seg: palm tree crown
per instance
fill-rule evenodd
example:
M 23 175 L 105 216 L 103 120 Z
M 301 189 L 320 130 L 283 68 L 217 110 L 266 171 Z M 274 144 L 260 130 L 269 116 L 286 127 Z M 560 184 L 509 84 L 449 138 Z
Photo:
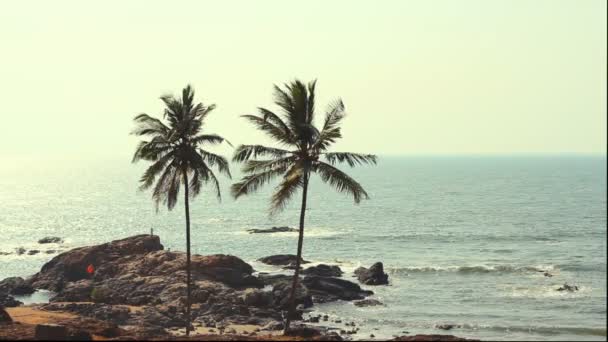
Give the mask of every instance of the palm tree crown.
M 251 193 L 274 178 L 283 175 L 282 179 L 271 199 L 271 214 L 283 209 L 295 192 L 307 182 L 311 173 L 317 173 L 324 182 L 328 183 L 338 191 L 351 195 L 356 203 L 368 198 L 368 194 L 359 183 L 336 167 L 337 163 L 345 162 L 351 167 L 362 164 L 376 164 L 376 155 L 345 152 L 327 152 L 331 144 L 342 137 L 340 124 L 345 115 L 345 107 L 341 100 L 334 101 L 328 108 L 322 127 L 318 129 L 314 124 L 315 114 L 315 93 L 316 81 L 310 82 L 307 86 L 297 79 L 281 88 L 274 85 L 274 102 L 281 109 L 280 116 L 265 108 L 259 108 L 259 115 L 242 115 L 283 147 L 281 148 L 268 147 L 260 145 L 240 145 L 236 150 L 232 161 L 245 162 L 243 170 L 246 175 L 240 182 L 233 184 L 231 190 L 235 198 Z
M 203 126 L 203 121 L 216 106 L 212 104 L 207 106 L 201 103 L 194 104 L 194 91 L 189 84 L 182 92 L 181 99 L 168 95 L 160 97 L 166 106 L 163 116 L 167 123 L 146 114 L 141 114 L 133 118 L 137 126 L 132 133 L 138 136 L 150 137 L 139 143 L 133 157 L 133 162 L 144 160 L 153 162 L 140 179 L 140 189 L 147 189 L 154 185 L 152 196 L 158 206 L 161 202 L 171 210 L 175 206 L 181 185 L 184 180 L 184 172 L 190 180 L 188 185 L 190 196 L 195 196 L 200 192 L 202 183 L 211 183 L 215 190 L 217 197 L 221 198 L 219 183 L 212 169 L 216 166 L 219 172 L 231 178 L 228 162 L 224 157 L 204 150 L 203 145 L 218 144 L 227 141 L 219 135 L 201 133 Z

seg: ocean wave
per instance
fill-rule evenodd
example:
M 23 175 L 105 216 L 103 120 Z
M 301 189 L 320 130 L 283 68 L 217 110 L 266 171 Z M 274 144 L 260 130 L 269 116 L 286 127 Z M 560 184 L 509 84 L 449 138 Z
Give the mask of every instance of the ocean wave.
M 538 273 L 547 272 L 551 273 L 559 269 L 553 265 L 542 266 L 544 265 L 530 266 L 498 265 L 494 266 L 480 265 L 474 265 L 472 266 L 428 266 L 416 267 L 386 268 L 386 270 L 389 274 L 396 275 L 406 275 L 412 273 L 440 273 L 447 272 L 468 274 L 485 273 L 531 273 L 535 272 Z

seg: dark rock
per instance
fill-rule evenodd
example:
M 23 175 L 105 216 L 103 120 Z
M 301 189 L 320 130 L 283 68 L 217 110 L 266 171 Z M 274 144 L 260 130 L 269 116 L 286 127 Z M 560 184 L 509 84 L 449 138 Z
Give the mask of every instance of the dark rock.
M 367 296 L 373 294 L 373 292 L 364 290 L 358 285 L 352 282 L 338 278 L 326 277 L 308 276 L 303 279 L 302 282 L 313 296 L 313 301 L 316 303 L 321 303 L 333 301 L 340 299 L 343 300 L 358 300 L 363 299 Z
M 436 325 L 436 328 L 439 329 L 446 330 L 450 330 L 454 328 L 460 328 L 460 326 L 455 324 L 439 324 L 441 325 Z
M 93 337 L 91 333 L 87 331 L 83 330 L 76 330 L 74 331 L 69 331 L 67 338 L 68 341 L 93 341 Z
M 356 301 L 353 303 L 355 306 L 362 307 L 375 306 L 380 305 L 384 305 L 384 304 L 377 300 L 373 299 L 365 299 L 363 300 Z
M 282 309 L 288 309 L 289 305 L 289 300 L 293 283 L 291 277 L 286 281 L 280 282 L 273 286 L 272 292 L 273 298 L 273 303 L 274 307 Z M 313 306 L 313 300 L 307 288 L 302 283 L 302 281 L 298 281 L 298 286 L 296 290 L 296 297 L 295 301 L 296 305 L 302 305 L 306 308 Z
M 29 250 L 27 254 L 30 255 L 34 255 L 40 253 L 40 251 L 38 250 Z
M 15 307 L 20 306 L 23 304 L 22 302 L 15 299 L 12 296 L 4 294 L 0 294 L 0 306 L 7 307 Z
M 557 289 L 557 291 L 563 291 L 574 292 L 579 290 L 578 286 L 574 285 L 564 284 L 563 286 Z
M 307 275 L 311 275 L 325 277 L 340 277 L 343 273 L 341 269 L 337 266 L 333 266 L 322 264 L 310 267 L 302 271 L 302 274 Z
M 55 295 L 50 301 L 53 302 L 87 302 L 92 300 L 91 297 L 93 290 L 92 280 L 88 279 L 84 279 L 76 282 L 69 283 L 63 288 L 61 292 Z
M 306 326 L 302 326 L 294 326 L 290 327 L 288 331 L 286 331 L 285 335 L 288 336 L 300 337 L 305 338 L 309 338 L 322 335 L 322 333 L 320 329 L 314 327 Z
M 34 293 L 35 289 L 22 278 L 20 277 L 10 277 L 0 281 L 0 294 L 22 295 L 26 295 Z
M 10 316 L 6 311 L 2 305 L 0 305 L 0 324 L 13 322 L 12 321 L 12 319 Z
M 354 272 L 360 282 L 366 285 L 384 285 L 388 284 L 388 276 L 383 270 L 383 264 L 380 262 L 376 262 L 378 263 L 373 264 L 369 269 L 362 267 L 357 268 Z
M 15 249 L 16 254 L 21 255 L 25 253 L 26 252 L 25 248 L 21 247 L 19 247 Z
M 297 258 L 295 255 L 289 254 L 285 254 L 287 255 L 274 255 L 258 259 L 258 261 L 259 261 L 265 264 L 281 266 L 289 265 L 291 264 L 295 264 Z M 307 261 L 301 258 L 299 263 L 304 264 L 309 263 L 309 261 Z
M 38 241 L 39 244 L 58 243 L 62 243 L 64 241 L 59 237 L 45 237 L 39 240 Z
M 252 229 L 246 230 L 251 234 L 267 233 L 288 232 L 298 232 L 298 229 L 292 228 L 285 226 L 281 227 L 273 227 L 269 229 Z
M 248 289 L 243 293 L 242 297 L 244 304 L 248 306 L 261 307 L 265 307 L 271 304 L 273 299 L 272 293 L 255 289 Z
M 35 328 L 35 340 L 59 341 L 67 339 L 67 330 L 65 326 L 53 324 L 38 324 Z

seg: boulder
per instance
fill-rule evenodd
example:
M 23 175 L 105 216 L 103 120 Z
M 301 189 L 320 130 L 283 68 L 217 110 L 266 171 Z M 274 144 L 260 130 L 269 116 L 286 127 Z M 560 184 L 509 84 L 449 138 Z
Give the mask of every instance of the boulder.
M 62 243 L 64 241 L 59 237 L 45 237 L 39 240 L 38 241 L 39 244 L 58 243 Z
M 298 229 L 292 228 L 285 226 L 281 227 L 273 227 L 269 229 L 250 229 L 246 231 L 250 233 L 251 234 L 269 233 L 290 232 L 298 232 Z
M 310 267 L 303 270 L 301 274 L 307 275 L 311 275 L 325 277 L 340 277 L 343 273 L 339 266 L 333 266 L 322 264 L 318 264 L 320 265 Z
M 384 285 L 388 284 L 388 276 L 385 272 L 384 274 L 383 265 L 381 262 L 376 262 L 378 263 L 373 264 L 369 269 L 362 267 L 357 268 L 354 272 L 360 282 L 366 285 Z
M 13 322 L 12 321 L 12 319 L 10 316 L 6 311 L 2 305 L 0 305 L 0 324 Z
M 280 282 L 279 282 L 274 285 L 272 290 L 273 302 L 274 307 L 279 308 L 285 310 L 289 308 L 289 300 L 293 283 L 292 281 L 292 277 L 288 277 L 290 278 Z M 305 308 L 311 307 L 313 304 L 313 299 L 306 286 L 303 285 L 301 279 L 298 283 L 298 286 L 296 290 L 295 301 L 296 305 L 301 305 Z
M 343 279 L 330 277 L 306 276 L 302 282 L 311 293 L 315 303 L 321 303 L 338 300 L 360 300 L 374 293 L 373 292 L 364 290 L 358 285 L 352 282 Z
M 34 255 L 40 253 L 40 251 L 38 250 L 29 250 L 27 254 L 30 255 Z
M 362 307 L 375 306 L 381 305 L 383 306 L 384 304 L 377 300 L 373 299 L 366 299 L 362 300 L 359 300 L 354 302 L 353 304 L 358 307 Z
M 65 282 L 72 282 L 92 277 L 87 272 L 87 266 L 92 265 L 98 269 L 95 274 L 96 278 L 98 275 L 99 266 L 110 264 L 120 258 L 126 256 L 131 256 L 139 254 L 144 254 L 164 249 L 157 236 L 145 235 L 139 235 L 123 239 L 117 240 L 99 245 L 77 248 L 65 253 L 58 255 L 44 265 L 39 273 L 35 274 L 30 281 L 34 287 L 46 289 L 57 292 L 63 288 Z M 100 277 L 105 276 L 101 273 Z
M 21 295 L 26 295 L 34 293 L 35 289 L 22 278 L 20 277 L 10 277 L 0 281 L 0 294 Z
M 35 328 L 35 340 L 56 341 L 67 340 L 67 331 L 66 327 L 62 325 L 50 324 L 38 324 Z
M 258 259 L 258 262 L 259 261 L 265 264 L 279 266 L 284 266 L 292 264 L 296 265 L 295 264 L 297 257 L 298 256 L 290 254 L 287 254 L 283 255 L 274 255 Z M 310 262 L 305 260 L 301 258 L 300 259 L 300 263 L 303 264 L 309 263 Z
M 579 290 L 578 286 L 574 285 L 570 285 L 566 283 L 561 287 L 556 290 L 562 292 L 563 291 L 574 292 Z
M 23 303 L 19 301 L 14 299 L 12 296 L 5 294 L 0 294 L 0 306 L 7 307 L 14 307 L 21 306 Z

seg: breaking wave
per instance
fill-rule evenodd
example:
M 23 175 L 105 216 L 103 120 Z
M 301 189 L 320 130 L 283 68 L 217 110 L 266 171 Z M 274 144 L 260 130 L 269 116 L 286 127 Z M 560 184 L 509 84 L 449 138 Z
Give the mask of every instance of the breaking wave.
M 418 267 L 388 268 L 386 270 L 389 274 L 396 275 L 406 275 L 412 273 L 439 273 L 448 272 L 468 274 L 489 273 L 534 273 L 532 272 L 540 273 L 547 272 L 551 273 L 556 271 L 559 269 L 552 265 L 544 266 L 540 265 L 536 266 L 524 266 L 502 265 L 491 266 L 483 265 L 476 265 L 472 266 L 448 266 L 442 267 L 438 266 Z

